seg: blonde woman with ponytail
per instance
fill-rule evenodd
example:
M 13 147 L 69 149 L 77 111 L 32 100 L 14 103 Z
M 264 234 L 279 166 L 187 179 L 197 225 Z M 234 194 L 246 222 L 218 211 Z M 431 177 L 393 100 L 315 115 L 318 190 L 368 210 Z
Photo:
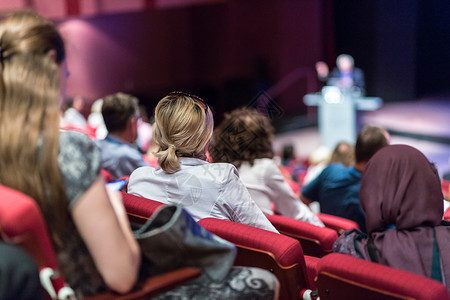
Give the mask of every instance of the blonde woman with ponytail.
M 207 217 L 211 217 L 233 221 L 277 232 L 251 198 L 249 193 L 240 179 L 237 170 L 233 165 L 226 163 L 211 163 L 207 161 L 206 150 L 209 144 L 213 131 L 214 123 L 211 109 L 206 102 L 197 96 L 181 92 L 172 92 L 159 101 L 155 109 L 155 120 L 153 132 L 153 139 L 158 146 L 155 155 L 158 159 L 159 168 L 145 167 L 138 168 L 131 174 L 128 187 L 130 193 L 168 204 L 180 205 L 186 208 L 193 216 L 197 220 Z
M 66 280 L 79 297 L 90 296 L 110 289 L 120 293 L 129 291 L 137 280 L 140 263 L 140 251 L 136 242 L 132 235 L 120 198 L 108 196 L 103 179 L 99 174 L 99 154 L 92 141 L 81 133 L 59 132 L 59 101 L 67 72 L 65 64 L 65 53 L 63 40 L 53 24 L 44 18 L 32 12 L 16 12 L 0 22 L 0 184 L 10 187 L 31 196 L 38 204 L 46 221 L 54 246 L 57 252 L 60 267 Z

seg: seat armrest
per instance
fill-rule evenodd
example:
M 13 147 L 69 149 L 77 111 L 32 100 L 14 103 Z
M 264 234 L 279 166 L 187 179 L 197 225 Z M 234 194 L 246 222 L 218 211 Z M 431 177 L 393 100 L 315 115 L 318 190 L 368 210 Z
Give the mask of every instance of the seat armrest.
M 144 299 L 146 300 L 157 295 L 168 291 L 175 288 L 192 279 L 199 277 L 201 274 L 201 270 L 196 268 L 187 267 L 151 277 L 147 279 L 137 287 L 127 294 L 118 294 L 113 292 L 109 292 L 86 298 L 88 300 L 105 300 L 109 299 L 122 300 L 135 300 Z

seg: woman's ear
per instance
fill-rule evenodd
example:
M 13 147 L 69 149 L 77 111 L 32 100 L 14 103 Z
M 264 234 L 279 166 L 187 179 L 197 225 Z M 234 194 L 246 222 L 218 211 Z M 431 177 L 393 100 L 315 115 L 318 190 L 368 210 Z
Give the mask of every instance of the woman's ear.
M 56 56 L 57 58 L 56 50 L 52 49 L 48 51 L 48 54 L 52 61 L 56 63 Z

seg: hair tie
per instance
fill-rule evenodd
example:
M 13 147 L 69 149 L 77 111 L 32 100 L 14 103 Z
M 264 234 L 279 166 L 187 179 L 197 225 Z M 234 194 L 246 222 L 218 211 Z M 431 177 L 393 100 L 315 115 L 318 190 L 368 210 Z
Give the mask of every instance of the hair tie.
M 169 144 L 168 149 L 173 149 L 171 150 L 176 151 L 176 149 L 175 145 L 171 144 Z

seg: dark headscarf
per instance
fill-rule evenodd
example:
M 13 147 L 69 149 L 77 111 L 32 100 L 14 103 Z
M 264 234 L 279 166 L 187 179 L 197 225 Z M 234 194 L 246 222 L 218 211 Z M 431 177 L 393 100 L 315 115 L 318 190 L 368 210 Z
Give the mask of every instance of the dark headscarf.
M 361 205 L 366 214 L 367 231 L 373 240 L 380 264 L 418 274 L 427 277 L 431 277 L 433 256 L 433 244 L 439 250 L 440 262 L 444 284 L 446 279 L 450 288 L 450 227 L 440 226 L 443 214 L 443 196 L 439 178 L 432 166 L 425 156 L 414 148 L 404 145 L 392 145 L 379 150 L 370 160 L 363 173 L 360 192 Z

